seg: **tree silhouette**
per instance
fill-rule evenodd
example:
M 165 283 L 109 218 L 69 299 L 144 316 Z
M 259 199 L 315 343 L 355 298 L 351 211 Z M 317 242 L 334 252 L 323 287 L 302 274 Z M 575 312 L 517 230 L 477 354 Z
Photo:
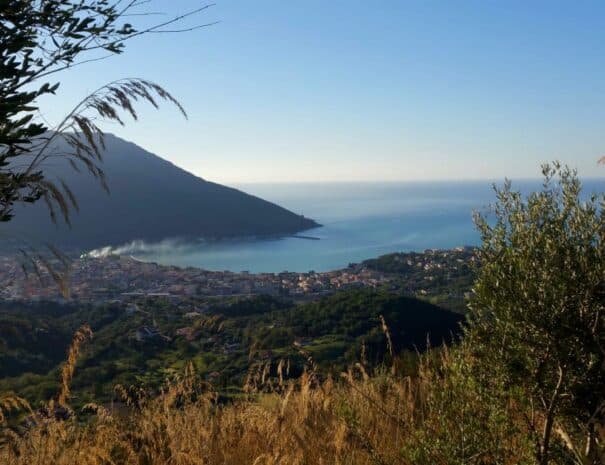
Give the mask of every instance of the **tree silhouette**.
M 168 20 L 139 30 L 127 21 L 129 17 L 152 14 L 140 9 L 147 1 L 99 0 L 5 0 L 0 3 L 0 222 L 13 219 L 15 205 L 22 202 L 31 203 L 44 199 L 54 222 L 60 216 L 69 224 L 70 211 L 78 207 L 77 200 L 67 185 L 61 180 L 56 181 L 48 179 L 45 174 L 45 162 L 51 157 L 66 157 L 74 170 L 85 170 L 106 186 L 102 168 L 103 134 L 96 122 L 105 120 L 124 124 L 121 113 L 126 113 L 136 119 L 135 103 L 145 101 L 157 108 L 160 100 L 171 102 L 185 115 L 184 110 L 175 98 L 158 84 L 139 78 L 118 80 L 102 87 L 85 98 L 56 126 L 52 127 L 37 117 L 39 109 L 37 102 L 40 96 L 55 94 L 60 82 L 49 82 L 53 75 L 91 61 L 100 60 L 124 51 L 126 41 L 145 34 L 183 32 L 210 25 L 203 24 L 181 29 L 168 29 L 172 25 L 201 12 L 212 5 L 204 5 Z M 71 150 L 62 152 L 55 150 L 55 141 L 63 138 Z

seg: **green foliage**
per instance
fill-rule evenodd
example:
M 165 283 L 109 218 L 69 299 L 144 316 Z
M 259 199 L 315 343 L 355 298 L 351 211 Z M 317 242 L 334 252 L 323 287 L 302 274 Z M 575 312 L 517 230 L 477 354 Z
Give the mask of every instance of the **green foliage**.
M 297 336 L 312 339 L 328 335 L 332 335 L 351 342 L 353 347 L 359 350 L 362 341 L 365 341 L 368 358 L 375 363 L 383 359 L 387 344 L 380 327 L 380 314 L 384 317 L 390 329 L 396 352 L 406 349 L 424 349 L 428 339 L 438 345 L 445 341 L 450 342 L 458 329 L 458 325 L 462 318 L 458 315 L 417 299 L 381 291 L 361 289 L 359 290 L 337 293 L 322 300 L 289 310 L 285 315 L 285 326 L 292 329 Z M 357 353 L 348 361 L 355 361 Z
M 557 165 L 543 167 L 544 181 L 542 190 L 524 197 L 518 192 L 513 191 L 508 181 L 502 189 L 496 190 L 498 201 L 493 211 L 494 217 L 477 217 L 477 224 L 484 240 L 480 255 L 483 264 L 471 301 L 471 323 L 466 340 L 480 358 L 485 369 L 497 369 L 504 373 L 510 387 L 522 387 L 527 394 L 529 404 L 545 416 L 542 423 L 533 414 L 529 421 L 534 430 L 537 458 L 542 465 L 549 462 L 554 434 L 560 443 L 567 446 L 569 456 L 580 463 L 595 463 L 602 451 L 596 441 L 596 429 L 603 425 L 605 401 L 605 324 L 604 308 L 605 256 L 605 222 L 604 197 L 593 195 L 583 200 L 580 183 L 575 172 Z
M 472 464 L 533 464 L 531 436 L 527 434 L 522 412 L 516 409 L 522 397 L 519 392 L 503 389 L 501 378 L 490 378 L 487 384 L 477 374 L 475 362 L 464 346 L 438 353 L 432 352 L 421 357 L 419 373 L 423 389 L 420 403 L 423 413 L 412 432 L 406 452 L 409 463 L 461 465 Z
M 239 299 L 226 305 L 217 306 L 216 311 L 221 314 L 228 317 L 245 317 L 259 315 L 269 312 L 282 310 L 291 306 L 290 302 L 284 300 L 280 300 L 267 295 L 261 295 L 252 299 L 248 298 Z
M 407 294 L 413 295 L 445 308 L 461 313 L 466 313 L 466 305 L 465 296 L 470 292 L 476 273 L 476 248 L 465 247 L 452 250 L 427 250 L 423 252 L 405 252 L 388 254 L 372 259 L 366 260 L 361 264 L 370 269 L 391 275 L 391 285 L 397 287 Z
M 135 385 L 157 390 L 167 378 L 181 371 L 186 361 L 193 361 L 201 375 L 220 374 L 213 382 L 224 391 L 230 386 L 241 386 L 250 366 L 255 361 L 290 360 L 291 376 L 299 375 L 307 363 L 309 354 L 323 370 L 337 374 L 349 364 L 360 359 L 362 343 L 365 347 L 365 358 L 370 366 L 382 363 L 387 345 L 385 336 L 380 327 L 379 315 L 383 315 L 388 325 L 396 351 L 423 349 L 429 335 L 434 344 L 449 341 L 458 329 L 461 316 L 419 300 L 371 290 L 357 290 L 337 294 L 319 301 L 300 305 L 267 296 L 229 301 L 207 301 L 208 313 L 192 318 L 189 305 L 176 306 L 163 298 L 138 301 L 138 311 L 132 312 L 123 304 L 109 304 L 96 307 L 85 305 L 42 303 L 4 303 L 0 305 L 0 392 L 14 390 L 35 405 L 49 398 L 47 394 L 57 387 L 60 367 L 74 332 L 84 322 L 89 323 L 94 334 L 94 341 L 84 346 L 72 383 L 77 405 L 92 401 L 110 401 L 114 395 L 113 385 Z M 137 341 L 136 330 L 143 326 L 155 326 L 161 336 Z

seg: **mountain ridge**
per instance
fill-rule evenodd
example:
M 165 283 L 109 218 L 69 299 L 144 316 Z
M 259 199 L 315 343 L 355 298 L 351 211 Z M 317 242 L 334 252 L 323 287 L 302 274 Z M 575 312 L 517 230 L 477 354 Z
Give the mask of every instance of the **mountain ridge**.
M 63 179 L 73 191 L 80 206 L 80 212 L 73 212 L 71 228 L 61 222 L 53 225 L 43 201 L 33 205 L 20 205 L 15 210 L 15 218 L 10 222 L 0 225 L 0 232 L 32 242 L 49 242 L 59 245 L 85 249 L 119 245 L 136 240 L 154 242 L 169 239 L 215 239 L 251 236 L 266 237 L 293 234 L 319 226 L 315 221 L 292 212 L 280 206 L 237 189 L 209 181 L 193 174 L 131 142 L 106 133 L 102 167 L 105 172 L 110 193 L 106 194 L 98 183 L 90 175 L 74 171 L 65 160 L 49 165 L 47 171 L 49 179 Z M 64 149 L 59 145 L 56 150 Z

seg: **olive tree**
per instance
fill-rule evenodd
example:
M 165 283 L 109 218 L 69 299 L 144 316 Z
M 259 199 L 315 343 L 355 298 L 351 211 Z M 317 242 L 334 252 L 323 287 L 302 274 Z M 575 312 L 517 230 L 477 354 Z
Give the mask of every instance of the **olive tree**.
M 605 200 L 603 195 L 583 196 L 581 183 L 575 171 L 556 164 L 543 166 L 543 189 L 525 196 L 513 189 L 508 180 L 502 188 L 496 188 L 497 200 L 489 215 L 476 215 L 476 223 L 482 237 L 480 253 L 481 269 L 470 300 L 470 314 L 466 340 L 486 367 L 498 369 L 512 386 L 521 386 L 527 401 L 527 421 L 534 434 L 537 462 L 545 465 L 552 457 L 555 444 L 577 463 L 603 463 L 603 443 L 599 431 L 603 424 L 605 407 L 605 245 Z

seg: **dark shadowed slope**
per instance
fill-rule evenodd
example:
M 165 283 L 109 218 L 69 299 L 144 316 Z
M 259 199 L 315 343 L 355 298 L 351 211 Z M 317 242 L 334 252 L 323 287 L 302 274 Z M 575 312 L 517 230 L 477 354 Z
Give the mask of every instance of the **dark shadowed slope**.
M 66 164 L 56 163 L 49 171 L 55 176 L 61 176 L 73 190 L 80 204 L 80 212 L 73 214 L 71 230 L 63 224 L 53 225 L 43 202 L 18 208 L 14 221 L 0 225 L 1 238 L 14 235 L 34 241 L 48 241 L 58 245 L 86 248 L 123 244 L 133 240 L 157 241 L 169 238 L 224 238 L 242 236 L 268 236 L 294 233 L 317 226 L 314 221 L 246 193 L 198 178 L 167 161 L 113 135 L 106 135 L 107 149 L 104 156 L 104 168 L 111 193 L 107 195 L 96 181 L 88 175 L 76 173 Z

